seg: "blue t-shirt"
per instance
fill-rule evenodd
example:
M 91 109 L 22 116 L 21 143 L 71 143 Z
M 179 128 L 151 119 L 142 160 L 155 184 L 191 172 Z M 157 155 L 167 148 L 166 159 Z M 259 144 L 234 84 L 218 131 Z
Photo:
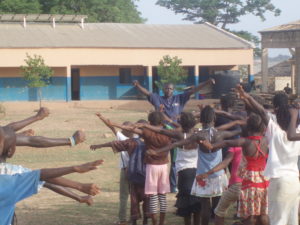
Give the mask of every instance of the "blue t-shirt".
M 40 179 L 40 170 L 33 170 L 35 171 L 28 172 L 12 175 L 0 175 L 0 225 L 10 225 L 12 221 L 15 209 L 15 204 L 20 201 L 38 192 L 38 187 Z
M 167 98 L 163 96 L 161 96 L 155 93 L 151 93 L 148 97 L 148 101 L 155 107 L 155 110 L 158 110 L 161 104 L 164 105 L 165 113 L 168 117 L 175 121 L 177 121 L 177 117 L 182 111 L 185 105 L 190 98 L 190 93 L 188 92 L 184 92 L 184 93 L 176 95 L 174 95 L 169 98 Z

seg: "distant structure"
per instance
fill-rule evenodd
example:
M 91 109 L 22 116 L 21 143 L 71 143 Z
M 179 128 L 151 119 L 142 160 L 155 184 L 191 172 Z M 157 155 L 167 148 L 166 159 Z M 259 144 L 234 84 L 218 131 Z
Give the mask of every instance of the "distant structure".
M 292 83 L 291 87 L 296 94 L 300 96 L 300 20 L 268 29 L 260 31 L 262 38 L 262 88 L 265 93 L 268 89 L 268 48 L 289 48 L 293 55 L 291 74 L 291 83 Z
M 183 65 L 189 73 L 187 85 L 195 85 L 207 79 L 217 71 L 228 71 L 237 70 L 239 65 L 247 65 L 249 77 L 253 75 L 253 45 L 246 41 L 224 30 L 218 28 L 208 23 L 185 25 L 160 25 L 138 24 L 104 23 L 85 23 L 86 16 L 82 15 L 0 15 L 0 101 L 28 101 L 37 99 L 35 89 L 27 88 L 24 80 L 21 75 L 20 66 L 24 65 L 25 53 L 41 55 L 45 61 L 54 71 L 50 86 L 43 88 L 43 97 L 47 100 L 59 100 L 63 101 L 80 100 L 125 99 L 138 99 L 138 94 L 131 84 L 132 80 L 137 80 L 151 91 L 156 91 L 154 80 L 158 79 L 156 67 L 164 55 L 177 56 L 182 59 Z

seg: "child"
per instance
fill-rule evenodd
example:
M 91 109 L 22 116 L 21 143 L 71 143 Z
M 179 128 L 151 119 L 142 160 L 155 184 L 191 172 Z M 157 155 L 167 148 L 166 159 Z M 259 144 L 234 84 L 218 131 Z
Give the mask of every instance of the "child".
M 139 206 L 140 202 L 143 202 L 143 224 L 145 225 L 147 224 L 148 210 L 149 199 L 147 197 L 144 193 L 145 179 L 145 170 L 144 157 L 145 147 L 144 143 L 141 139 L 137 138 L 131 138 L 126 140 L 120 141 L 115 141 L 102 144 L 98 145 L 92 145 L 89 147 L 93 150 L 105 147 L 112 147 L 115 152 L 121 152 L 126 151 L 129 155 L 129 160 L 127 174 L 130 185 L 131 210 L 131 219 L 132 225 L 137 225 L 137 220 L 141 218 L 140 208 Z M 140 120 L 139 123 L 144 122 L 148 122 Z
M 195 179 L 194 180 L 191 192 L 191 194 L 200 197 L 201 205 L 201 225 L 208 225 L 212 207 L 210 201 L 211 197 L 215 206 L 219 197 L 227 186 L 227 179 L 224 171 L 219 171 L 219 172 L 212 174 L 207 181 L 207 182 L 204 186 L 199 185 Z M 167 151 L 175 147 L 193 143 L 198 143 L 202 140 L 207 139 L 212 140 L 213 142 L 234 136 L 240 133 L 240 130 L 230 131 L 219 131 L 213 127 L 214 122 L 215 118 L 214 110 L 209 106 L 205 106 L 201 113 L 200 120 L 202 124 L 204 129 L 192 135 L 188 138 L 174 143 L 161 149 L 157 150 L 157 152 L 162 152 Z M 216 152 L 210 152 L 205 149 L 199 148 L 198 153 L 197 171 L 196 174 L 201 174 L 209 170 L 222 161 L 222 154 L 221 150 Z M 150 155 L 154 152 L 149 151 Z
M 1 202 L 0 209 L 1 213 L 0 218 L 0 224 L 7 225 L 11 224 L 14 213 L 15 204 L 25 198 L 37 193 L 39 182 L 39 180 L 43 181 L 50 182 L 56 178 L 70 173 L 76 172 L 83 173 L 92 170 L 96 169 L 98 165 L 102 164 L 103 160 L 99 160 L 94 162 L 88 163 L 78 166 L 58 168 L 56 169 L 45 169 L 25 172 L 12 175 L 0 175 L 1 190 L 0 193 Z M 12 130 L 0 128 L 0 155 L 2 159 L 8 157 L 12 157 L 15 151 L 15 144 L 16 138 Z M 99 193 L 99 189 L 95 184 L 96 194 Z M 64 186 L 63 181 L 61 184 L 57 179 L 57 183 Z
M 145 155 L 146 171 L 145 194 L 149 196 L 150 200 L 150 212 L 152 220 L 152 225 L 157 225 L 157 216 L 158 212 L 157 207 L 159 201 L 160 213 L 159 225 L 164 225 L 165 220 L 165 216 L 167 208 L 166 193 L 170 193 L 170 185 L 168 175 L 168 152 L 163 152 L 155 156 Z M 144 139 L 146 147 L 146 152 L 151 149 L 154 151 L 165 146 L 170 144 L 170 138 L 164 135 L 156 133 L 146 128 L 142 129 L 119 125 L 114 123 L 113 125 L 133 132 L 139 135 Z M 163 127 L 163 116 L 161 112 L 153 111 L 148 116 L 148 120 L 152 126 Z
M 246 166 L 242 174 L 242 180 L 243 178 L 239 202 L 238 215 L 244 219 L 244 224 L 255 224 L 260 220 L 259 224 L 263 224 L 265 225 L 269 224 L 267 212 L 268 207 L 267 200 L 267 191 L 268 183 L 267 179 L 262 175 L 265 168 L 268 150 L 267 140 L 263 136 L 265 127 L 261 117 L 256 114 L 251 114 L 247 121 L 247 132 L 249 136 L 247 137 L 234 140 L 228 140 L 218 143 L 213 144 L 210 150 L 218 149 L 221 147 L 229 147 L 238 146 L 242 147 L 246 162 Z
M 289 112 L 288 97 L 286 94 L 281 92 L 276 94 L 273 99 L 274 110 L 276 117 L 276 121 L 273 121 L 263 107 L 249 95 L 238 85 L 237 89 L 242 98 L 248 101 L 252 110 L 261 116 L 266 127 L 266 133 L 269 149 L 269 155 L 264 175 L 270 179 L 270 183 L 268 191 L 269 210 L 270 224 L 274 225 L 285 224 L 289 224 L 294 225 L 298 224 L 298 216 L 299 192 L 300 186 L 299 181 L 298 158 L 300 146 L 300 142 L 296 140 L 294 135 L 287 135 L 288 128 L 291 121 L 291 116 Z M 294 133 L 295 134 L 297 117 L 295 116 L 292 126 Z
M 119 194 L 119 198 L 120 202 L 119 207 L 119 221 L 116 223 L 119 225 L 126 225 L 127 223 L 126 215 L 127 213 L 127 205 L 129 194 L 129 185 L 128 180 L 126 175 L 126 171 L 128 164 L 129 160 L 129 156 L 127 152 L 123 150 L 120 154 L 120 161 L 119 165 L 120 169 L 120 177 Z M 111 130 L 119 141 L 128 140 L 126 139 L 131 138 L 133 137 L 133 133 L 126 130 L 117 131 L 111 124 L 110 120 L 106 119 L 102 114 L 98 113 L 96 113 L 96 115 L 107 127 L 111 129 Z M 122 124 L 126 126 L 132 125 L 132 123 L 127 121 Z

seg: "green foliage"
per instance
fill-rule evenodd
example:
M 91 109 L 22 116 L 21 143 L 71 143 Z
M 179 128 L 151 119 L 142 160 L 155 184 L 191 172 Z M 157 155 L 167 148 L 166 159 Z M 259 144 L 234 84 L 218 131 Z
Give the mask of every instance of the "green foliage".
M 24 60 L 26 64 L 26 66 L 21 66 L 22 72 L 24 79 L 28 82 L 28 86 L 37 88 L 44 87 L 50 84 L 50 79 L 53 74 L 53 70 L 46 65 L 45 64 L 44 59 L 39 55 L 34 55 L 33 57 L 27 54 L 26 55 L 26 59 Z
M 142 23 L 146 21 L 141 17 L 141 13 L 137 10 L 137 6 L 135 4 L 135 0 L 0 0 L 0 13 L 14 13 L 27 14 L 25 13 L 38 14 L 42 13 L 45 14 L 82 14 L 88 16 L 87 22 L 112 22 L 135 23 Z
M 260 57 L 261 55 L 261 48 L 259 47 L 260 43 L 260 38 L 255 35 L 254 35 L 247 31 L 237 31 L 227 30 L 234 34 L 246 40 L 251 42 L 255 45 L 254 52 L 254 56 L 256 57 Z
M 176 13 L 180 13 L 185 15 L 185 20 L 194 21 L 195 23 L 208 22 L 220 27 L 225 28 L 229 24 L 235 24 L 240 22 L 240 17 L 248 14 L 252 14 L 259 17 L 263 20 L 265 20 L 265 13 L 270 12 L 274 13 L 275 17 L 279 15 L 281 11 L 272 4 L 270 0 L 158 0 L 156 4 L 170 9 Z
M 39 0 L 0 0 L 0 13 L 11 13 L 20 14 L 37 13 L 35 14 L 41 13 Z
M 163 56 L 163 59 L 159 61 L 159 64 L 157 68 L 158 75 L 160 79 L 159 81 L 155 81 L 156 85 L 161 89 L 162 89 L 163 85 L 167 83 L 172 83 L 176 86 L 176 84 L 182 84 L 186 81 L 187 77 L 187 71 L 181 66 L 180 65 L 183 61 L 176 56 L 172 58 L 169 55 Z M 178 90 L 182 90 L 182 88 L 176 88 Z

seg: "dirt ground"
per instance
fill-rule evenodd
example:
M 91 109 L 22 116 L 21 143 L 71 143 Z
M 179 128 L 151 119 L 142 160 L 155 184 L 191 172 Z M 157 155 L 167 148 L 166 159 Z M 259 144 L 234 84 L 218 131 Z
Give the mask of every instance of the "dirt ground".
M 33 129 L 36 135 L 51 137 L 70 137 L 76 129 L 84 129 L 86 133 L 87 138 L 86 142 L 74 147 L 61 147 L 38 149 L 23 147 L 18 147 L 15 156 L 9 162 L 16 164 L 20 164 L 26 167 L 34 169 L 39 168 L 46 168 L 71 165 L 99 159 L 104 159 L 105 163 L 97 170 L 86 174 L 74 174 L 67 176 L 78 181 L 98 184 L 101 188 L 101 194 L 95 197 L 95 204 L 91 207 L 80 204 L 71 199 L 60 196 L 44 188 L 36 195 L 19 203 L 16 210 L 18 220 L 18 224 L 23 225 L 106 225 L 114 224 L 117 219 L 118 209 L 118 181 L 119 177 L 118 158 L 110 149 L 104 149 L 93 152 L 89 150 L 89 145 L 94 144 L 107 142 L 114 139 L 110 132 L 94 114 L 99 111 L 105 116 L 116 122 L 122 122 L 126 120 L 135 121 L 142 118 L 146 118 L 148 111 L 152 109 L 151 105 L 145 101 L 86 101 L 82 102 L 44 102 L 43 106 L 48 107 L 51 112 L 49 117 L 27 127 Z M 38 102 L 6 102 L 1 104 L 6 108 L 6 115 L 1 120 L 2 126 L 10 122 L 20 120 L 33 115 L 38 107 Z M 176 198 L 174 194 L 169 194 L 168 197 L 169 206 L 166 225 L 176 225 L 183 224 L 183 219 L 174 215 L 175 209 L 173 206 Z M 191 100 L 185 108 L 186 111 L 197 110 L 197 104 L 209 104 L 216 101 L 212 100 L 200 101 Z M 226 220 L 228 225 L 233 223 L 231 212 Z

